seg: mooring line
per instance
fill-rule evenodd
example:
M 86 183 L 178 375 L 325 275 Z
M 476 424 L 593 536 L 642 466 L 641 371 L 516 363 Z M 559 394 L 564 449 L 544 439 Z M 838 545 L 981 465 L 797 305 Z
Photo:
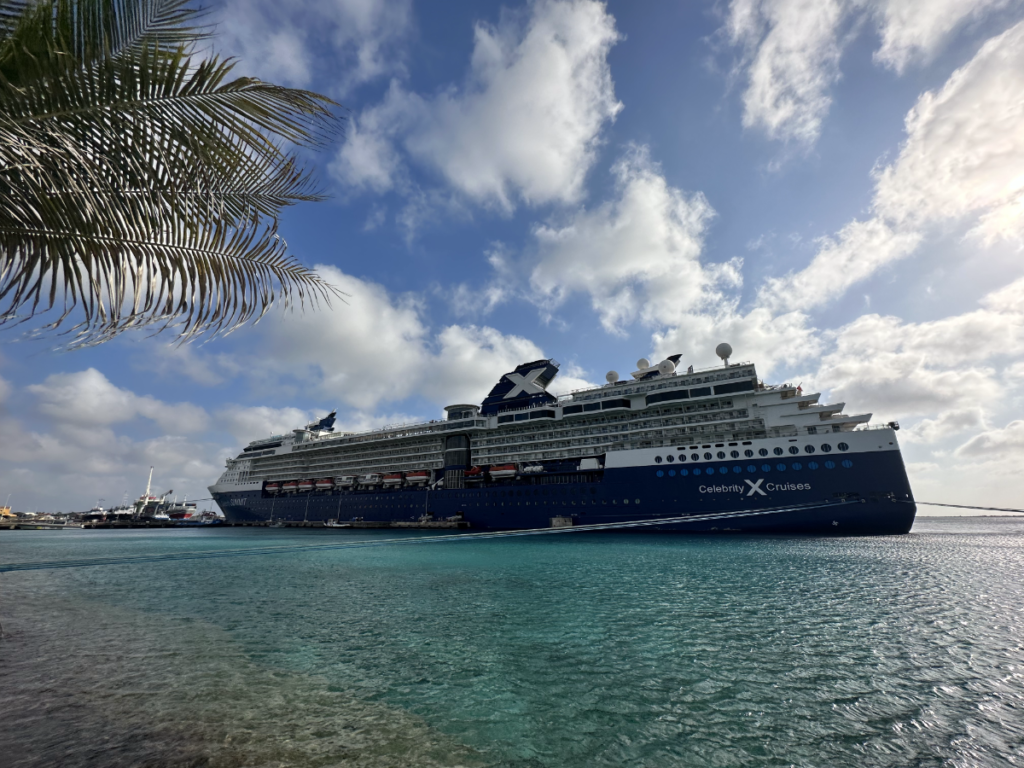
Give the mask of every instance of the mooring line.
M 907 503 L 914 503 L 920 505 L 936 506 L 986 511 L 997 511 L 1024 514 L 1024 509 L 1001 508 L 943 503 L 920 501 L 912 501 L 898 500 Z
M 305 544 L 153 554 L 115 556 L 55 561 L 42 561 L 0 564 L 0 573 L 10 572 L 112 565 L 126 565 L 173 561 L 288 553 L 292 552 L 349 549 L 409 544 L 420 544 L 442 542 L 476 541 L 490 539 L 568 533 L 578 533 L 648 527 L 670 524 L 714 521 L 771 515 L 794 511 L 808 511 L 825 507 L 832 508 L 864 502 L 860 499 L 809 505 L 798 505 L 758 510 L 737 510 L 725 512 L 634 521 L 603 523 L 564 527 L 438 535 L 327 544 Z

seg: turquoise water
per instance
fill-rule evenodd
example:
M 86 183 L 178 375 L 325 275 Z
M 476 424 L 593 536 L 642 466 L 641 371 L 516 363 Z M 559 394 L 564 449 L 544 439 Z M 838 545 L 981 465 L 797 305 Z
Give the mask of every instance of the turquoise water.
M 0 619 L 7 636 L 0 644 L 0 764 L 7 766 L 624 766 L 1006 766 L 1024 763 L 1024 519 L 920 519 L 909 536 L 888 538 L 704 537 L 598 534 L 282 553 L 0 574 Z M 382 532 L 225 529 L 184 531 L 17 531 L 0 533 L 0 560 L 5 563 L 382 539 Z

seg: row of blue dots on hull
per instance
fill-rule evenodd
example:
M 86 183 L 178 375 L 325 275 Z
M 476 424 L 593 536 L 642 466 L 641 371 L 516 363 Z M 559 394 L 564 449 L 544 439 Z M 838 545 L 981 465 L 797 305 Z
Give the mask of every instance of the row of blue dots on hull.
M 712 475 L 717 472 L 724 475 L 730 472 L 729 467 L 716 467 L 671 470 L 667 470 L 668 477 L 673 477 L 677 475 L 685 477 L 691 474 L 698 476 L 703 474 Z M 794 462 L 788 466 L 783 463 L 779 463 L 774 466 L 766 463 L 759 466 L 752 464 L 746 466 L 745 470 L 752 474 L 760 472 L 783 471 L 790 469 L 798 471 L 803 469 L 804 465 L 799 462 Z M 840 462 L 840 466 L 847 469 L 852 468 L 853 464 L 852 460 L 847 459 Z M 827 469 L 834 469 L 837 465 L 835 461 L 828 460 L 822 465 Z M 811 461 L 806 464 L 806 469 L 815 470 L 819 468 L 819 463 Z M 744 466 L 736 465 L 730 470 L 734 473 L 743 473 Z M 666 471 L 658 469 L 656 473 L 657 478 L 666 476 Z
M 707 452 L 703 454 L 703 460 L 711 460 L 715 458 L 722 460 L 727 458 L 726 452 L 718 450 L 717 455 Z M 663 462 L 673 463 L 677 458 L 673 455 L 663 456 L 655 456 L 655 462 L 659 464 Z M 826 442 L 820 446 L 821 452 L 828 453 L 832 451 L 832 446 Z M 816 450 L 815 446 L 809 444 L 803 447 L 806 454 L 813 454 Z M 800 448 L 796 446 L 790 446 L 788 450 L 790 454 L 796 455 L 800 453 Z M 849 451 L 849 444 L 842 442 L 837 446 L 840 451 Z M 758 456 L 765 457 L 769 455 L 768 449 L 762 448 L 758 450 Z M 733 449 L 729 454 L 731 458 L 736 459 L 740 458 L 740 452 Z M 777 456 L 782 456 L 786 452 L 780 447 L 776 447 L 773 452 Z M 748 449 L 743 452 L 746 458 L 751 458 L 755 455 L 753 450 Z M 690 455 L 691 461 L 699 461 L 701 456 L 698 452 Z M 684 462 L 688 459 L 683 453 L 678 456 L 679 462 Z

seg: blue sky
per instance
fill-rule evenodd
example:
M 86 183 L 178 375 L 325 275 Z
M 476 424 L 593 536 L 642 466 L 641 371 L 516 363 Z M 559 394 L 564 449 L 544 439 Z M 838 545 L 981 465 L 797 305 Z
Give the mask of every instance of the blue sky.
M 920 499 L 1020 507 L 1024 445 L 1024 23 L 1024 3 L 1012 0 L 742 0 L 727 2 L 416 2 L 412 0 L 225 0 L 211 3 L 219 22 L 218 51 L 239 57 L 239 72 L 331 95 L 346 108 L 346 130 L 334 145 L 311 158 L 333 199 L 288 210 L 281 228 L 294 253 L 348 293 L 348 302 L 300 314 L 275 311 L 257 326 L 199 346 L 173 347 L 166 338 L 126 337 L 93 349 L 60 354 L 8 332 L 0 341 L 0 490 L 19 509 L 83 509 L 103 497 L 108 505 L 140 493 L 152 464 L 155 484 L 198 499 L 242 444 L 337 407 L 343 429 L 437 417 L 445 404 L 480 400 L 504 371 L 542 354 L 562 361 L 561 391 L 603 380 L 606 370 L 629 371 L 638 358 L 683 353 L 683 364 L 711 365 L 715 344 L 726 340 L 770 382 L 798 382 L 881 422 L 896 418 L 915 493 Z

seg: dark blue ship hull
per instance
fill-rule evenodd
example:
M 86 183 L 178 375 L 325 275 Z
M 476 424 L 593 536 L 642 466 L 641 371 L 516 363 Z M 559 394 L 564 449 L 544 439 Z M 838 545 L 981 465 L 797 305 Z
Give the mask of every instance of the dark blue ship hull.
M 644 531 L 794 533 L 838 535 L 880 535 L 909 533 L 917 512 L 899 450 L 877 452 L 853 453 L 813 462 L 769 459 L 724 462 L 687 470 L 650 466 L 531 475 L 462 489 L 401 488 L 390 490 L 332 491 L 271 495 L 263 491 L 213 494 L 229 522 L 361 520 L 385 522 L 412 521 L 426 515 L 439 519 L 461 516 L 475 531 L 550 528 L 553 518 L 571 518 L 573 526 L 680 518 L 684 519 L 640 529 Z

